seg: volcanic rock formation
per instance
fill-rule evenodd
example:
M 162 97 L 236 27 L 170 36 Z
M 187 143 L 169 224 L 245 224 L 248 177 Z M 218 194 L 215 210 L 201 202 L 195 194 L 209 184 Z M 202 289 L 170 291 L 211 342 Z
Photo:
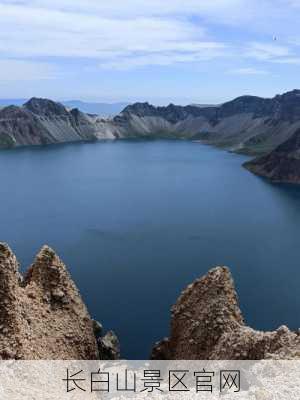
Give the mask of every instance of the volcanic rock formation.
M 83 113 L 77 109 L 67 110 L 62 104 L 46 99 L 33 98 L 21 107 L 11 106 L 6 107 L 0 110 L 0 148 L 14 147 L 18 146 L 51 144 L 67 142 L 90 141 L 104 139 L 114 139 L 113 133 L 108 132 L 102 119 L 96 116 Z
M 232 151 L 258 155 L 267 153 L 291 137 L 300 127 L 300 90 L 295 90 L 282 95 L 278 95 L 271 99 L 252 96 L 242 96 L 219 106 L 213 106 L 201 107 L 196 105 L 180 106 L 171 104 L 166 107 L 156 107 L 147 103 L 138 103 L 128 106 L 118 115 L 112 119 L 103 119 L 96 115 L 86 114 L 76 109 L 68 110 L 61 104 L 45 99 L 33 98 L 20 107 L 12 106 L 6 107 L 0 110 L 0 147 L 11 147 L 29 145 L 36 145 L 77 141 L 90 141 L 104 139 L 149 138 L 180 138 L 196 140 L 228 149 Z
M 172 309 L 171 332 L 169 337 L 156 344 L 152 352 L 152 359 L 190 359 L 215 360 L 219 359 L 232 360 L 252 360 L 272 358 L 278 358 L 287 359 L 300 357 L 300 334 L 292 332 L 284 326 L 273 332 L 262 332 L 253 330 L 245 325 L 238 303 L 237 297 L 230 271 L 225 267 L 219 267 L 211 270 L 208 274 L 187 287 L 183 292 Z
M 34 263 L 30 268 L 24 278 L 19 274 L 18 263 L 15 256 L 6 244 L 0 244 L 0 359 L 63 359 L 86 360 L 99 358 L 98 349 L 93 329 L 93 323 L 76 287 L 64 265 L 52 249 L 46 246 L 39 252 Z
M 112 124 L 119 137 L 181 138 L 197 140 L 237 152 L 249 154 L 265 154 L 289 138 L 300 126 L 300 90 L 293 90 L 282 95 L 278 95 L 273 98 L 262 98 L 255 96 L 242 96 L 219 106 L 200 107 L 195 105 L 183 106 L 170 105 L 166 107 L 155 107 L 147 103 L 136 103 L 125 108 L 122 113 L 113 119 Z
M 76 287 L 64 265 L 52 249 L 46 246 L 42 248 L 35 261 L 23 278 L 19 272 L 19 266 L 15 256 L 7 245 L 0 243 L 0 359 L 45 360 L 74 360 L 117 359 L 121 356 L 118 338 L 111 330 L 104 337 L 102 325 L 91 319 Z M 219 267 L 210 271 L 207 275 L 191 284 L 183 292 L 172 310 L 171 332 L 170 337 L 156 344 L 152 354 L 152 359 L 255 359 L 300 359 L 300 332 L 291 332 L 287 327 L 283 326 L 273 332 L 259 332 L 246 326 L 239 307 L 236 293 L 231 275 L 226 267 Z
M 256 174 L 267 178 L 275 182 L 292 183 L 300 184 L 300 129 L 298 129 L 290 139 L 289 139 L 267 155 L 257 158 L 244 164 L 245 168 Z

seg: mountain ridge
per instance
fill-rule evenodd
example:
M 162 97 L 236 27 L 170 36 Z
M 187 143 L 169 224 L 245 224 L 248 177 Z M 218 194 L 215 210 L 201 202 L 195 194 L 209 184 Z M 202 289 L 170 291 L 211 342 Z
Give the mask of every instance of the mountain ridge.
M 114 102 L 110 103 L 104 102 L 93 102 L 85 101 L 74 99 L 70 100 L 63 100 L 59 102 L 69 109 L 77 108 L 84 113 L 97 115 L 103 117 L 112 117 L 120 113 L 129 103 L 127 102 Z M 11 105 L 20 106 L 26 103 L 30 99 L 22 98 L 16 99 L 0 99 L 0 109 Z
M 69 109 L 62 104 L 48 99 L 32 98 L 21 106 L 10 106 L 0 109 L 0 148 L 7 148 L 30 145 L 40 145 L 80 141 L 96 141 L 100 140 L 160 138 L 169 139 L 182 139 L 198 141 L 219 147 L 234 152 L 258 156 L 265 156 L 290 139 L 300 128 L 300 90 L 296 89 L 271 98 L 264 98 L 256 96 L 241 96 L 221 105 L 204 107 L 200 107 L 196 105 L 180 106 L 171 103 L 167 106 L 154 106 L 147 102 L 128 105 L 116 116 L 112 118 L 103 118 L 99 116 L 85 113 L 76 108 Z M 251 168 L 249 164 L 245 166 Z M 253 173 L 255 168 L 252 166 Z
M 242 96 L 221 105 L 205 107 L 189 106 L 176 106 L 172 104 L 165 107 L 155 107 L 148 103 L 136 103 L 127 107 L 117 116 L 113 120 L 120 135 L 134 137 L 150 137 L 181 138 L 197 140 L 233 151 L 253 155 L 264 154 L 274 149 L 280 144 L 289 138 L 300 126 L 300 90 L 297 89 L 271 98 L 263 98 L 256 96 Z

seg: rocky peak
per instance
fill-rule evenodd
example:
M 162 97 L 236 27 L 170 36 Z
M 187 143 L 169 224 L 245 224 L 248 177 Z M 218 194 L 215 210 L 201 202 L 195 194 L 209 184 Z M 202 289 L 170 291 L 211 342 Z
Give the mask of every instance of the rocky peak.
M 184 290 L 172 309 L 171 330 L 169 337 L 156 344 L 152 352 L 152 359 L 198 359 L 203 360 L 212 359 L 225 359 L 229 360 L 242 359 L 287 358 L 300 358 L 300 335 L 292 332 L 286 327 L 280 327 L 276 332 L 258 332 L 246 326 L 238 304 L 237 296 L 229 269 L 225 267 L 218 267 L 209 271 L 207 275 L 195 281 Z
M 210 351 L 215 347 L 223 333 L 228 329 L 235 329 L 236 326 L 243 325 L 243 318 L 240 311 L 233 281 L 229 270 L 225 267 L 217 267 L 209 272 L 207 275 L 197 280 L 186 288 L 182 293 L 175 304 L 172 309 L 171 334 L 169 340 L 162 345 L 158 344 L 154 350 L 153 358 L 160 358 L 160 354 L 165 354 L 163 358 L 177 359 L 181 358 L 200 359 L 209 359 Z
M 294 122 L 300 120 L 300 90 L 295 90 L 285 93 L 280 96 L 277 96 L 273 99 L 275 116 L 279 119 L 282 119 L 286 121 Z
M 97 344 L 93 329 L 93 323 L 75 285 L 67 271 L 66 267 L 52 249 L 46 246 L 42 248 L 23 280 L 19 273 L 19 266 L 15 256 L 6 244 L 0 244 L 0 359 L 95 359 L 99 357 Z
M 276 95 L 274 99 L 279 99 L 277 100 L 286 99 L 294 99 L 300 101 L 300 91 L 299 89 L 296 89 L 289 91 L 281 95 Z
M 139 116 L 139 117 L 156 115 L 157 113 L 156 107 L 152 105 L 147 102 L 138 102 L 133 104 L 126 107 L 125 108 L 122 112 L 122 114 L 133 114 Z
M 66 109 L 62 104 L 48 99 L 38 98 L 33 97 L 29 101 L 25 103 L 23 107 L 35 114 L 41 116 L 49 117 L 54 116 L 62 116 L 67 114 L 68 113 Z
M 128 106 L 123 110 L 122 115 L 125 116 L 130 116 L 131 113 L 139 117 L 158 117 L 163 118 L 169 122 L 174 124 L 187 118 L 191 116 L 197 117 L 203 114 L 203 108 L 202 111 L 199 107 L 190 105 L 191 106 L 179 106 L 171 103 L 167 107 L 163 106 L 155 107 L 147 102 L 145 103 L 136 103 Z M 114 119 L 117 120 L 118 116 Z
M 254 96 L 244 95 L 246 96 L 241 96 L 229 102 L 223 104 L 220 109 L 222 114 L 226 114 L 226 113 L 230 114 L 243 113 L 256 113 L 258 112 L 260 107 L 265 107 L 265 105 L 266 99 L 255 96 Z
M 199 107 L 195 106 L 181 106 L 175 105 L 171 103 L 166 107 L 158 107 L 159 113 L 166 119 L 170 122 L 173 123 L 178 123 L 176 122 L 182 121 L 190 117 L 195 117 L 200 116 L 202 115 L 202 111 Z
M 172 103 L 165 107 L 156 107 L 148 103 L 135 103 L 125 108 L 122 114 L 123 119 L 130 117 L 131 114 L 141 117 L 161 117 L 173 124 L 191 117 L 195 118 L 200 117 L 208 119 L 213 125 L 217 123 L 223 118 L 234 116 L 240 114 L 252 114 L 254 118 L 272 118 L 275 120 L 281 120 L 288 121 L 292 123 L 300 119 L 300 90 L 297 89 L 271 98 L 263 98 L 256 96 L 244 95 L 225 103 L 220 106 L 198 107 L 197 105 L 179 106 Z M 119 116 L 114 119 L 117 123 L 120 117 Z

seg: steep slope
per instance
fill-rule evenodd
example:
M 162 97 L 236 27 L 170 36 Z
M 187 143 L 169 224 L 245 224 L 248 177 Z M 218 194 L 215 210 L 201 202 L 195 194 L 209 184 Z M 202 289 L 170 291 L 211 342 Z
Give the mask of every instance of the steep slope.
M 225 267 L 219 267 L 212 270 L 205 276 L 195 281 L 184 290 L 172 309 L 172 316 L 170 337 L 156 344 L 152 353 L 152 359 L 184 359 L 215 360 L 219 359 L 232 360 L 251 360 L 271 358 L 280 358 L 287 359 L 300 357 L 300 334 L 292 332 L 284 326 L 273 332 L 262 332 L 256 331 L 245 325 L 238 303 L 237 297 L 230 271 Z
M 23 360 L 73 360 L 118 359 L 120 355 L 119 340 L 111 330 L 104 337 L 102 325 L 91 318 L 77 288 L 63 263 L 51 248 L 44 246 L 27 272 L 23 277 L 19 272 L 19 265 L 15 256 L 6 244 L 0 242 L 0 360 L 18 359 Z M 213 360 L 224 359 L 300 359 L 300 332 L 291 332 L 287 327 L 283 326 L 273 332 L 261 332 L 253 330 L 245 325 L 230 272 L 227 267 L 217 267 L 187 287 L 182 293 L 172 310 L 171 330 L 170 337 L 156 344 L 152 354 L 152 359 L 209 359 Z
M 33 98 L 21 107 L 10 106 L 0 110 L 0 146 L 5 147 L 66 142 L 73 141 L 86 141 L 106 139 L 151 138 L 179 138 L 197 140 L 233 151 L 249 154 L 266 154 L 291 137 L 300 127 L 300 90 L 296 90 L 268 99 L 253 96 L 243 96 L 219 106 L 199 107 L 197 105 L 179 106 L 172 104 L 166 107 L 156 107 L 147 103 L 138 103 L 128 106 L 118 115 L 112 119 L 104 119 L 96 115 L 86 114 L 76 109 L 68 110 L 61 104 L 50 100 Z
M 15 106 L 10 106 L 0 110 L 0 147 L 12 147 L 17 145 L 44 144 L 51 143 L 51 138 L 48 132 L 40 122 L 38 118 L 24 108 L 20 108 Z
M 6 107 L 0 110 L 0 147 L 9 147 L 29 145 L 37 145 L 78 141 L 88 141 L 102 139 L 114 139 L 114 135 L 102 128 L 104 122 L 101 118 L 85 114 L 76 109 L 69 111 L 61 104 L 45 99 L 32 98 L 21 107 L 12 106 Z
M 73 109 L 69 112 L 62 104 L 46 99 L 33 98 L 26 103 L 25 103 L 23 107 L 39 119 L 40 122 L 50 134 L 54 142 L 61 142 L 87 140 L 95 140 L 106 137 L 101 130 L 101 118 L 83 113 L 77 109 Z M 108 135 L 107 138 L 113 138 Z
M 277 182 L 294 183 L 300 183 L 300 128 L 292 136 L 292 137 L 279 146 L 274 150 L 268 154 L 246 163 L 244 165 L 248 170 L 256 174 Z
M 184 107 L 171 104 L 166 107 L 155 107 L 147 103 L 139 103 L 126 107 L 122 113 L 113 119 L 113 124 L 119 137 L 152 137 L 197 139 L 210 144 L 222 147 L 237 152 L 241 152 L 249 154 L 259 154 L 268 152 L 287 139 L 300 127 L 300 90 L 294 91 L 268 99 L 252 96 L 243 96 L 219 106 L 209 107 L 188 106 Z
M 65 266 L 50 248 L 44 247 L 37 256 L 35 261 L 23 279 L 19 273 L 17 259 L 7 245 L 0 243 L 0 359 L 98 359 L 98 349 L 93 329 L 93 323 L 74 283 L 68 273 Z

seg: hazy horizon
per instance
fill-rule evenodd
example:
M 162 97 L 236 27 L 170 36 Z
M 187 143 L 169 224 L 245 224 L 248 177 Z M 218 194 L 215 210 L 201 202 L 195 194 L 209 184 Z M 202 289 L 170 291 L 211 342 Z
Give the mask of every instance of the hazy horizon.
M 300 89 L 295 87 L 290 89 L 283 92 L 276 93 L 272 96 L 262 96 L 256 95 L 252 93 L 247 93 L 241 94 L 233 98 L 230 98 L 220 103 L 208 103 L 203 101 L 193 102 L 188 100 L 179 102 L 173 101 L 169 99 L 158 101 L 152 101 L 146 98 L 136 99 L 131 101 L 127 101 L 122 99 L 114 101 L 107 101 L 102 99 L 98 100 L 92 100 L 81 98 L 52 98 L 44 96 L 33 96 L 25 98 L 4 98 L 0 97 L 0 106 L 4 104 L 9 102 L 22 104 L 34 97 L 46 98 L 58 102 L 65 103 L 80 102 L 88 104 L 119 105 L 133 104 L 138 102 L 145 103 L 149 103 L 156 106 L 166 106 L 172 104 L 185 106 L 186 105 L 216 106 L 217 106 L 235 99 L 237 97 L 249 95 L 254 96 L 258 96 L 264 98 L 272 98 L 277 95 L 281 95 L 287 92 Z

